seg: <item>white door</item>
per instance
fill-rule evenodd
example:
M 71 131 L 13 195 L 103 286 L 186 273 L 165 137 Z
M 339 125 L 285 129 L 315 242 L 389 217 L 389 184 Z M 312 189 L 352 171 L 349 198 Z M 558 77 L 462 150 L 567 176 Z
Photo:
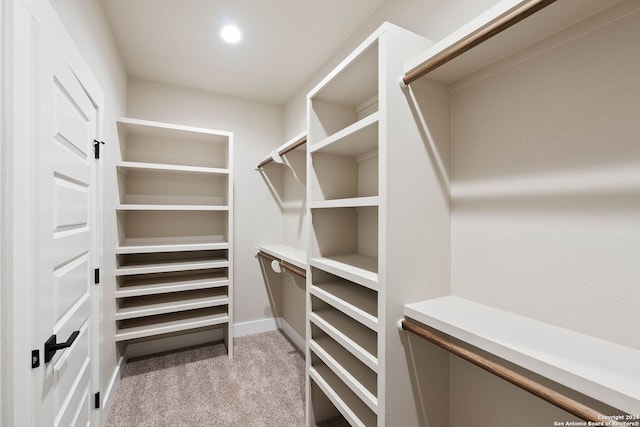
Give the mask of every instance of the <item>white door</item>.
M 97 296 L 94 281 L 94 269 L 97 265 L 96 226 L 97 211 L 96 174 L 97 168 L 93 145 L 98 129 L 98 110 L 69 66 L 56 51 L 55 42 L 42 36 L 36 49 L 35 88 L 35 118 L 32 171 L 34 262 L 33 348 L 40 350 L 40 367 L 32 369 L 34 418 L 34 426 L 85 426 L 90 424 L 94 415 L 94 396 L 97 380 L 93 374 L 97 362 L 95 349 L 94 300 Z M 47 355 L 45 343 L 54 341 L 59 346 L 69 345 Z

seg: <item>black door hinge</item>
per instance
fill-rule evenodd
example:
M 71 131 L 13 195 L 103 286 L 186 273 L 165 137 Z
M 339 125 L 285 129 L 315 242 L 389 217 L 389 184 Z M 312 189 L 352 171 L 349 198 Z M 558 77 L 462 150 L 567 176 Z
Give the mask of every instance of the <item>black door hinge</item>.
M 94 269 L 94 284 L 99 284 L 100 280 L 100 272 L 99 268 L 95 268 L 97 269 Z
M 94 139 L 94 157 L 95 159 L 99 159 L 100 157 L 100 144 L 105 144 L 105 142 Z
M 32 357 L 31 361 L 32 369 L 36 368 L 40 366 L 40 354 L 39 350 L 32 350 L 32 354 L 31 357 Z
M 94 407 L 95 409 L 99 409 L 100 407 L 100 392 L 98 392 L 94 394 Z

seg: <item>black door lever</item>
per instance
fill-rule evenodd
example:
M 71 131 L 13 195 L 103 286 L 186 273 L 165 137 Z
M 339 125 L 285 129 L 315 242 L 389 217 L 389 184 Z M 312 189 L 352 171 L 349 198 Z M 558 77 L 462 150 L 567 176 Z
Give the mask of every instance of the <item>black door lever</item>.
M 45 363 L 48 363 L 53 357 L 55 353 L 59 350 L 70 347 L 79 335 L 80 331 L 74 331 L 71 335 L 66 342 L 61 343 L 57 343 L 56 336 L 54 333 L 45 343 L 44 346 L 44 351 Z

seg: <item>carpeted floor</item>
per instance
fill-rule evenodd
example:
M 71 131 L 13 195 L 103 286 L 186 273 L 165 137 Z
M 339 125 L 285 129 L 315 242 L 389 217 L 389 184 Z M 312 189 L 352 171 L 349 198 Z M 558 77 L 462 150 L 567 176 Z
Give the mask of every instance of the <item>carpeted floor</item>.
M 229 361 L 223 344 L 202 346 L 130 361 L 126 365 L 107 423 L 107 427 L 149 427 L 176 426 L 247 427 L 255 426 L 268 427 L 304 427 L 304 406 L 305 392 L 304 377 L 305 367 L 303 355 L 278 331 L 274 331 L 235 339 L 234 359 Z M 342 420 L 337 424 L 333 421 L 332 425 L 349 425 Z

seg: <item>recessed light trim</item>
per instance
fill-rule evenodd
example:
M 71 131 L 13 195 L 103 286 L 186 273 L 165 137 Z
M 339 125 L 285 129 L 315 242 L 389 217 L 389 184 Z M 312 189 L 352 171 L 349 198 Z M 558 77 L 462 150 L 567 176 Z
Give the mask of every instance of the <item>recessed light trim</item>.
M 234 25 L 225 25 L 220 29 L 219 33 L 219 37 L 224 41 L 231 44 L 236 44 L 243 40 L 243 36 L 242 32 L 238 27 Z

